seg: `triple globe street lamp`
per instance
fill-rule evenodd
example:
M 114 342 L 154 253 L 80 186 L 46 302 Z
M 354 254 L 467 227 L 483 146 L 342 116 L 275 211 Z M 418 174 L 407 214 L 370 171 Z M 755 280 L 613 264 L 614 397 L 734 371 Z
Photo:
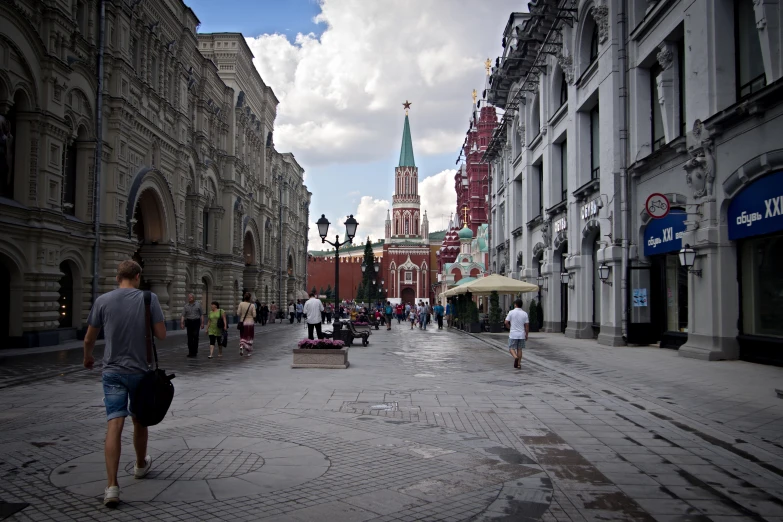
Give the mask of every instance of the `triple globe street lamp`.
M 319 235 L 322 239 L 322 243 L 327 243 L 335 248 L 335 289 L 334 293 L 335 309 L 335 324 L 339 324 L 339 308 L 340 304 L 339 295 L 339 269 L 340 265 L 339 256 L 339 248 L 346 244 L 351 244 L 355 235 L 358 224 L 353 215 L 349 215 L 345 223 L 347 240 L 341 243 L 337 234 L 334 242 L 326 240 L 330 223 L 323 213 L 316 223 Z

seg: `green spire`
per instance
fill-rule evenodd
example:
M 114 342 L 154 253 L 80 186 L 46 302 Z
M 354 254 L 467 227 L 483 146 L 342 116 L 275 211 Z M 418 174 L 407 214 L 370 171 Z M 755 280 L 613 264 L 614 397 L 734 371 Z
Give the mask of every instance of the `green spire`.
M 415 167 L 410 127 L 408 115 L 406 113 L 405 117 L 399 165 L 399 167 Z

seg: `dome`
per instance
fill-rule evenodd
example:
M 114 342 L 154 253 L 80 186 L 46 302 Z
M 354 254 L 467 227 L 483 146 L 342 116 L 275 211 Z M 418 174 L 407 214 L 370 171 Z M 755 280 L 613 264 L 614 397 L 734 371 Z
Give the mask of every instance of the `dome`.
M 460 240 L 464 240 L 471 239 L 473 238 L 473 234 L 471 229 L 466 226 L 464 226 L 459 232 L 459 236 Z

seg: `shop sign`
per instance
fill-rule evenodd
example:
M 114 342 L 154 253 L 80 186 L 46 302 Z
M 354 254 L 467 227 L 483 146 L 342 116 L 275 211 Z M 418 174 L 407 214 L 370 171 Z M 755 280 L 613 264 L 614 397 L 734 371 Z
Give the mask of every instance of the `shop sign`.
M 775 232 L 783 229 L 783 171 L 763 177 L 754 182 L 735 196 L 729 206 L 727 215 L 728 225 L 728 238 L 733 240 Z
M 567 229 L 567 219 L 566 217 L 562 217 L 560 218 L 555 220 L 554 223 L 553 227 L 554 229 L 554 233 L 557 234 Z
M 686 217 L 685 211 L 676 209 L 670 211 L 666 217 L 650 221 L 647 225 L 644 232 L 644 256 L 650 256 L 679 251 L 682 247 L 682 237 L 686 229 L 685 221 Z
M 594 200 L 584 205 L 581 209 L 581 215 L 583 220 L 589 219 L 597 215 L 599 210 L 597 200 Z

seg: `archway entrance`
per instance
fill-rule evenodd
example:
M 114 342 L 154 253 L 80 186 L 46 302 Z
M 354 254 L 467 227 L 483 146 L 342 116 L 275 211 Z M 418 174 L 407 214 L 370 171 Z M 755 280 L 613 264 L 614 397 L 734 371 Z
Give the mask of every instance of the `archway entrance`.
M 209 310 L 210 299 L 211 291 L 209 279 L 206 277 L 202 277 L 201 281 L 202 285 L 202 294 L 200 298 L 203 310 Z
M 243 249 L 244 261 L 246 266 L 256 265 L 255 242 L 253 236 L 250 231 L 247 231 L 244 236 Z
M 137 241 L 137 249 L 133 256 L 133 260 L 137 262 L 142 268 L 140 290 L 151 290 L 149 282 L 145 276 L 144 270 L 145 264 L 144 256 L 149 247 L 157 245 L 164 240 L 166 228 L 164 215 L 159 197 L 152 189 L 146 189 L 139 195 L 134 211 L 132 233 Z
M 63 274 L 59 282 L 60 285 L 58 302 L 59 308 L 59 328 L 68 328 L 73 326 L 74 301 L 73 274 L 67 261 L 60 264 L 60 271 Z
M 21 337 L 23 333 L 23 309 L 21 305 L 23 301 L 23 287 L 24 277 L 17 263 L 7 256 L 0 254 L 0 340 L 7 340 L 14 337 Z
M 401 290 L 401 302 L 406 303 L 413 305 L 415 302 L 415 293 L 412 287 L 407 287 Z

